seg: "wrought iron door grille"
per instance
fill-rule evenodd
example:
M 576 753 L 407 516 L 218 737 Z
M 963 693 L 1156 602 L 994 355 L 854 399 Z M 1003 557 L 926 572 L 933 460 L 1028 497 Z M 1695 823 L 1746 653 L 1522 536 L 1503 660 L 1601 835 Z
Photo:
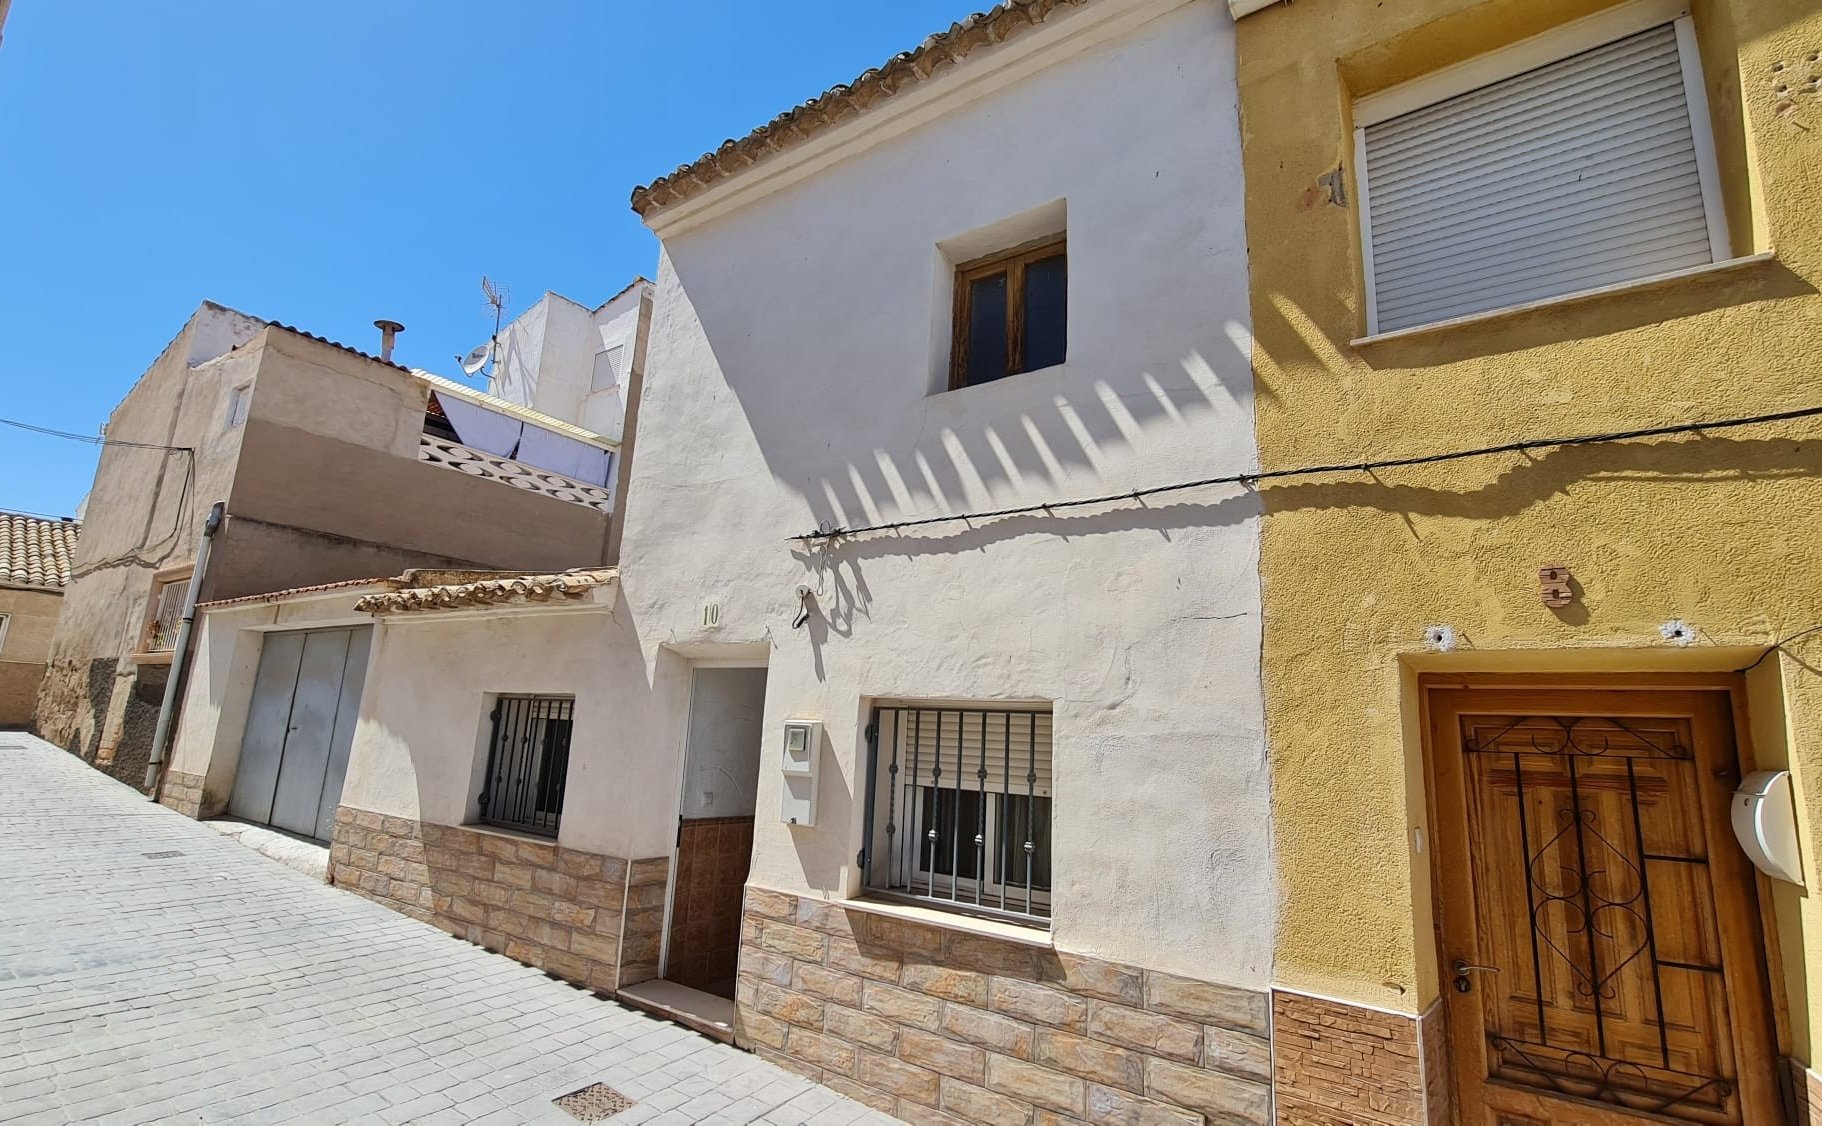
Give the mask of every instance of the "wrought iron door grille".
M 884 704 L 875 708 L 868 729 L 869 780 L 862 863 L 868 887 L 872 892 L 1015 921 L 1048 925 L 1052 876 L 1051 831 L 1052 815 L 1051 714 L 1047 709 L 936 707 Z
M 1472 814 L 1485 841 L 1510 840 L 1511 851 L 1492 848 L 1474 857 L 1475 881 L 1496 917 L 1501 903 L 1529 926 L 1517 934 L 1492 925 L 1482 928 L 1502 970 L 1486 1009 L 1490 1072 L 1506 1081 L 1638 1111 L 1703 1121 L 1724 1112 L 1734 1089 L 1694 1018 L 1722 978 L 1719 951 L 1686 936 L 1715 934 L 1707 858 L 1701 854 L 1701 809 L 1685 804 L 1697 790 L 1695 757 L 1680 721 L 1576 716 L 1489 716 L 1464 719 L 1463 745 L 1477 798 Z
M 563 804 L 573 726 L 573 698 L 502 696 L 493 711 L 487 767 L 478 801 L 481 822 L 551 837 L 557 836 Z

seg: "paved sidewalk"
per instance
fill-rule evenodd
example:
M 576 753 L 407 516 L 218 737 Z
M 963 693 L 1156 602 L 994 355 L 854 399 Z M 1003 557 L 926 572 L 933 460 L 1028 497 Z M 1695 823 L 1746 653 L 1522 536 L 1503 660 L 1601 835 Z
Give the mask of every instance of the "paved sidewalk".
M 600 1081 L 637 1101 L 609 1123 L 874 1123 L 892 1120 L 756 1058 L 585 992 L 300 874 L 147 800 L 51 746 L 21 734 L 0 733 L 0 1122 L 576 1123 L 550 1100 Z

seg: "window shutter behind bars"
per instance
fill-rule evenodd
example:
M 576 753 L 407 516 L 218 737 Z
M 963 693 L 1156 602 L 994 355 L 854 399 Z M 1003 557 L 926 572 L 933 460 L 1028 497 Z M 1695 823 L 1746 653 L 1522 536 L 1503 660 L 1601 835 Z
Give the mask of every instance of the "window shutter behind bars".
M 1705 264 L 1713 259 L 1674 25 L 1666 24 L 1366 128 L 1364 134 L 1378 332 L 1390 331 Z
M 940 788 L 955 789 L 959 764 L 962 791 L 977 791 L 982 784 L 978 772 L 984 763 L 987 773 L 985 784 L 988 793 L 1027 794 L 1029 772 L 1037 775 L 1029 790 L 1035 797 L 1051 796 L 1051 716 L 929 709 L 900 711 L 895 715 L 900 784 L 909 784 L 915 767 L 917 783 L 923 786 L 939 784 L 932 776 L 940 760 Z M 1035 761 L 1031 751 L 1035 740 Z

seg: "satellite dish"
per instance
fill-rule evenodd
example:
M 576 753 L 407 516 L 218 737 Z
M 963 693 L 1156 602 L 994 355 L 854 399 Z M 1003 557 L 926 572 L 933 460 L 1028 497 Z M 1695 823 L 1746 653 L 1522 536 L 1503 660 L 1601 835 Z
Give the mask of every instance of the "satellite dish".
M 460 360 L 460 366 L 466 375 L 475 375 L 483 369 L 492 357 L 492 347 L 490 343 L 478 346 Z

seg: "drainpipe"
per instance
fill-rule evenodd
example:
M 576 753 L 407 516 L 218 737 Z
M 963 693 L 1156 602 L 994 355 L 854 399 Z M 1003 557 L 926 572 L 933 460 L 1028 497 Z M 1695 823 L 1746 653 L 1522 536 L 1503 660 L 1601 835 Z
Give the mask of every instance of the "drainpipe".
M 190 642 L 200 588 L 206 573 L 213 538 L 221 526 L 225 511 L 225 503 L 218 501 L 212 507 L 206 520 L 186 599 L 149 758 L 145 781 L 145 790 L 155 801 L 158 777 L 172 732 L 172 722 L 187 671 Z

